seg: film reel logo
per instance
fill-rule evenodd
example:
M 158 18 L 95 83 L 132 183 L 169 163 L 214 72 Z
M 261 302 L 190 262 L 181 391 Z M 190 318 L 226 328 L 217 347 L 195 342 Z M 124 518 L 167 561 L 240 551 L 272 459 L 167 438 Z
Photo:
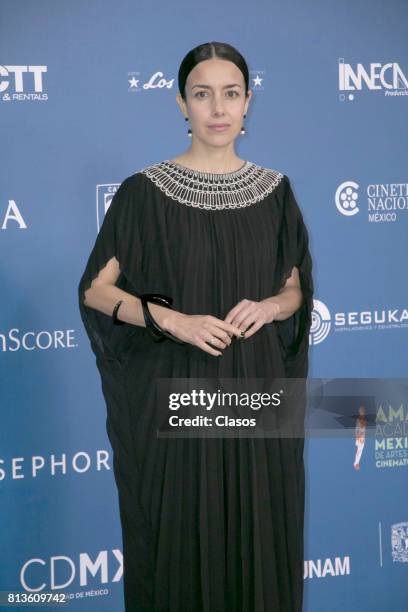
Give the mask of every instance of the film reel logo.
M 340 213 L 346 216 L 352 216 L 358 213 L 359 209 L 357 205 L 358 195 L 357 191 L 359 187 L 358 183 L 351 181 L 347 181 L 340 184 L 337 189 L 335 196 L 335 202 L 336 206 Z

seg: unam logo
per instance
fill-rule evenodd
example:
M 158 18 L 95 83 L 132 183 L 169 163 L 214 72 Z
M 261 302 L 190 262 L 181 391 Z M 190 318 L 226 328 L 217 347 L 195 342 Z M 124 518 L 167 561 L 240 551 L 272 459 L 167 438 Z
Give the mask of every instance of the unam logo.
M 408 562 L 408 522 L 400 522 L 402 523 L 395 524 L 391 526 L 391 534 L 392 556 L 394 562 Z
M 358 195 L 357 190 L 360 186 L 355 182 L 351 181 L 347 181 L 340 184 L 337 189 L 335 195 L 335 202 L 336 206 L 340 213 L 346 216 L 352 216 L 358 213 L 359 211 L 357 204 Z
M 329 333 L 331 326 L 331 317 L 330 312 L 326 305 L 321 300 L 313 299 L 314 308 L 312 314 L 312 321 L 310 331 L 309 343 L 313 345 L 320 343 L 326 338 Z

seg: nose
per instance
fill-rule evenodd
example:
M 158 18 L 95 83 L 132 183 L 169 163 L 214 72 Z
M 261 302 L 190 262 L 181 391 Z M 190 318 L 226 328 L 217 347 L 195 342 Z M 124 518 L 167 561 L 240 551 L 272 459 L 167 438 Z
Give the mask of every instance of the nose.
M 213 105 L 213 113 L 217 115 L 220 115 L 224 114 L 223 105 L 223 101 L 222 94 L 215 94 L 213 100 L 214 100 Z

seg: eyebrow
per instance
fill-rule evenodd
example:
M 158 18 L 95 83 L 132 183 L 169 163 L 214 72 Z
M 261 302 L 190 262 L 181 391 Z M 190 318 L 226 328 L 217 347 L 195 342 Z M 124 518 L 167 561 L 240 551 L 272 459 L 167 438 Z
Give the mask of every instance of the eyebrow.
M 211 89 L 211 86 L 203 84 L 197 84 L 193 86 L 192 89 L 194 89 L 194 87 L 198 87 L 207 89 Z M 241 87 L 241 85 L 237 83 L 233 83 L 225 86 L 222 88 L 224 89 L 232 87 Z

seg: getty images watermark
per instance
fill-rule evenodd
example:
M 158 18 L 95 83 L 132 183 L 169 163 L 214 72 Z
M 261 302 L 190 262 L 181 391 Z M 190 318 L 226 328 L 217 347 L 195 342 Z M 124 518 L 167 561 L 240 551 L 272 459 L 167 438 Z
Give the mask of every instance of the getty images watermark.
M 408 379 L 350 378 L 346 379 L 288 378 L 253 378 L 249 379 L 231 378 L 157 378 L 154 383 L 157 395 L 152 405 L 158 438 L 250 438 L 286 438 L 355 436 L 361 447 L 363 437 L 378 436 L 384 406 L 400 407 L 400 412 L 407 403 L 408 391 Z M 402 443 L 408 450 L 408 407 L 400 425 L 405 429 L 401 434 Z

